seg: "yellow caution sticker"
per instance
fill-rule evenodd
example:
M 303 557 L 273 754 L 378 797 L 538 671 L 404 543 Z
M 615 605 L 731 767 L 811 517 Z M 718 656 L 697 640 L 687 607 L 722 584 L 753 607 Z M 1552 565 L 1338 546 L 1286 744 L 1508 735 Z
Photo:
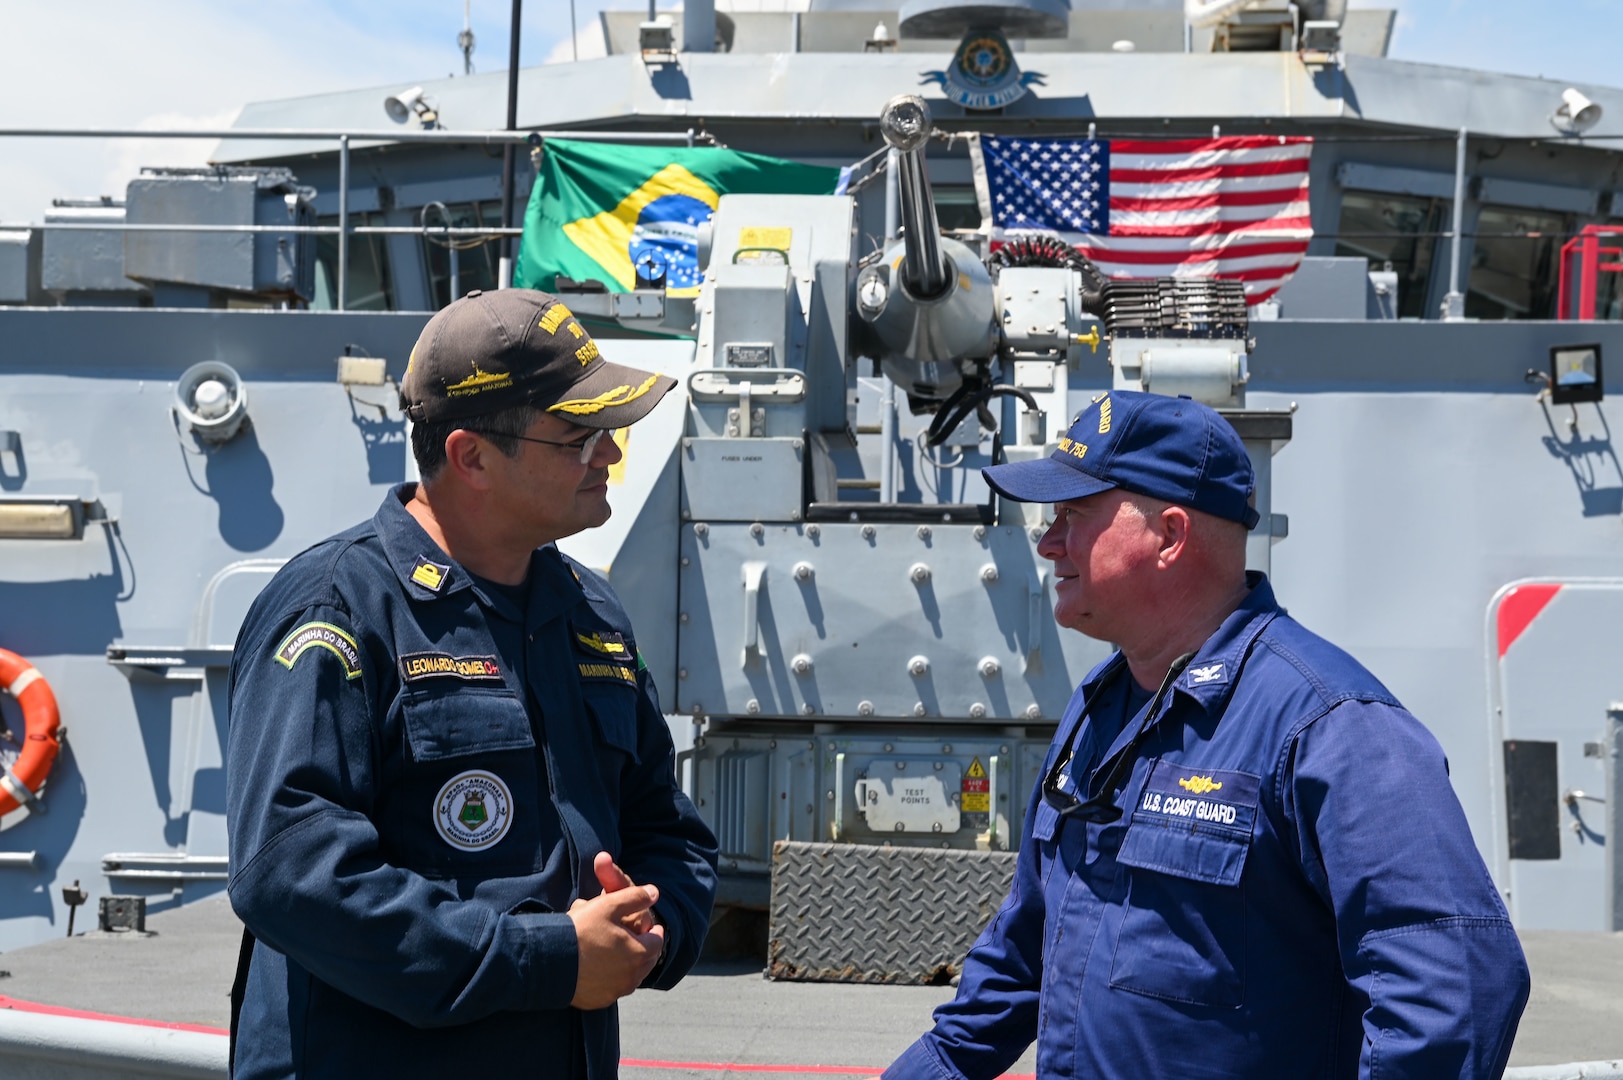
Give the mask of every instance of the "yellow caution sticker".
M 978 756 L 964 774 L 961 785 L 960 802 L 960 811 L 964 813 L 990 813 L 990 785 L 987 773 Z
M 792 240 L 792 229 L 788 227 L 773 227 L 753 226 L 740 228 L 738 247 L 743 248 L 765 248 L 788 251 Z

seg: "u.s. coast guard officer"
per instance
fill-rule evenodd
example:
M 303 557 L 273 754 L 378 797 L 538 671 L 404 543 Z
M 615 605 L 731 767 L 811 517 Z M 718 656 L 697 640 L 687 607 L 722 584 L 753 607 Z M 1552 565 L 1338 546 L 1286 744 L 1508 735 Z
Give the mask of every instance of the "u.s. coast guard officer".
M 1027 811 L 1012 891 L 967 958 L 956 998 L 936 1011 L 934 1027 L 889 1068 L 886 1078 L 995 1078 L 1036 1040 L 1038 1076 L 1113 1080 L 1221 1078 L 1497 1078 L 1504 1068 L 1530 983 L 1518 941 L 1470 834 L 1437 742 L 1366 669 L 1286 615 L 1263 577 L 1244 569 L 1246 531 L 1256 524 L 1253 474 L 1241 440 L 1216 412 L 1191 400 L 1112 391 L 1083 411 L 1050 458 L 986 468 L 987 481 L 1007 499 L 1054 503 L 1054 519 L 1038 550 L 1054 563 L 1057 622 L 1118 647 L 1081 685 L 1064 715 Z
M 400 392 L 422 481 L 393 489 L 373 518 L 296 556 L 272 580 L 247 614 L 232 658 L 228 768 L 231 901 L 257 943 L 245 948 L 234 1056 L 236 1077 L 614 1077 L 619 1057 L 615 1001 L 640 986 L 670 988 L 690 969 L 702 942 L 714 894 L 715 841 L 674 782 L 672 743 L 630 625 L 608 584 L 549 545 L 608 519 L 607 471 L 622 455 L 611 432 L 643 417 L 674 384 L 669 378 L 609 363 L 566 305 L 543 293 L 470 293 L 431 318 L 417 343 Z

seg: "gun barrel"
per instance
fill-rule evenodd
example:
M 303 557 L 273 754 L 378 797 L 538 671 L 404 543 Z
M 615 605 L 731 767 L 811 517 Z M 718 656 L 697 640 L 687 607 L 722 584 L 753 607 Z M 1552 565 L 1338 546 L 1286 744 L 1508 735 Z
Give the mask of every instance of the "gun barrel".
M 901 95 L 889 101 L 881 112 L 880 129 L 887 143 L 897 151 L 898 185 L 905 257 L 900 272 L 907 292 L 920 299 L 932 299 L 945 292 L 949 284 L 949 270 L 939 242 L 939 224 L 929 183 L 924 149 L 932 129 L 928 108 L 922 98 L 912 95 Z

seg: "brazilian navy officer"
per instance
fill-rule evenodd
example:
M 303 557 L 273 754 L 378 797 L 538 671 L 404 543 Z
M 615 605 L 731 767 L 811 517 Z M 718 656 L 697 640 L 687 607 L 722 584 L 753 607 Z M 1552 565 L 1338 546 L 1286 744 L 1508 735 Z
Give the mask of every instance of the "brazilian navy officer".
M 616 1001 L 639 987 L 671 988 L 697 959 L 715 887 L 715 841 L 674 781 L 672 741 L 624 611 L 604 579 L 556 551 L 553 541 L 606 522 L 608 469 L 622 456 L 612 432 L 645 416 L 674 384 L 670 378 L 610 363 L 563 302 L 530 290 L 471 293 L 433 316 L 418 339 L 400 389 L 422 482 L 392 489 L 372 519 L 295 556 L 262 591 L 241 627 L 231 668 L 227 774 L 231 900 L 250 934 L 237 980 L 236 1077 L 615 1077 L 619 1055 Z
M 1530 983 L 1519 943 L 1469 831 L 1438 743 L 1366 669 L 1284 613 L 1264 576 L 1245 570 L 1245 534 L 1257 523 L 1250 461 L 1234 430 L 1216 412 L 1191 400 L 1117 391 L 1100 395 L 1077 419 L 1050 458 L 988 467 L 987 481 L 1007 499 L 1053 504 L 1054 519 L 1037 550 L 1054 564 L 1056 621 L 1118 650 L 1085 678 L 1063 716 L 1027 811 L 1010 895 L 966 958 L 957 998 L 936 1011 L 934 1026 L 891 1066 L 887 1078 L 994 1078 L 1035 1041 L 1038 1076 L 1120 1080 L 1145 1078 L 1498 1078 L 1505 1065 Z

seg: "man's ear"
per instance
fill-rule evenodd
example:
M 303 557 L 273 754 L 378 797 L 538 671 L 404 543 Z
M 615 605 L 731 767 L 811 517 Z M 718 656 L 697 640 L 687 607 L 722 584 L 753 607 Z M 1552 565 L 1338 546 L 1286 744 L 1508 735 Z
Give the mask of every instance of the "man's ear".
M 477 490 L 487 490 L 492 482 L 488 468 L 488 455 L 497 451 L 468 430 L 457 429 L 446 438 L 445 449 L 447 466 L 465 485 Z
M 1183 556 L 1189 544 L 1192 519 L 1188 510 L 1179 505 L 1168 505 L 1158 516 L 1157 522 L 1160 545 L 1158 553 L 1162 565 L 1170 565 Z

